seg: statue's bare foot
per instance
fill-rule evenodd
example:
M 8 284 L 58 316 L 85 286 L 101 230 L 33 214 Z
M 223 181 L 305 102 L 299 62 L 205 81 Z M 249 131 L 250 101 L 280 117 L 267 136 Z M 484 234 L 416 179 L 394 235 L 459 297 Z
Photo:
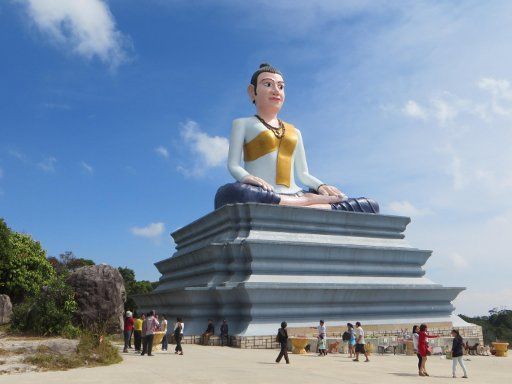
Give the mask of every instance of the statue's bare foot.
M 334 196 L 322 195 L 311 193 L 307 193 L 304 195 L 307 199 L 309 203 L 305 205 L 324 204 L 331 204 L 338 203 L 342 201 L 342 197 L 338 196 Z
M 306 193 L 303 195 L 298 197 L 296 196 L 280 195 L 281 199 L 280 205 L 297 206 L 306 206 L 322 204 L 333 204 L 342 201 L 342 198 L 338 196 L 334 196 L 320 195 L 312 193 Z

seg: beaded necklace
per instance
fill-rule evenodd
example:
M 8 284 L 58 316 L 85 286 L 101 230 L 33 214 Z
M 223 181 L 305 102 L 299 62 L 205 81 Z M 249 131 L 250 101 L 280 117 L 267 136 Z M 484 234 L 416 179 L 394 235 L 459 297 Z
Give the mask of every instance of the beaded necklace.
M 254 115 L 267 129 L 271 130 L 277 139 L 281 139 L 284 137 L 285 133 L 285 127 L 283 123 L 280 119 L 278 119 L 279 127 L 274 127 L 269 124 L 265 121 L 259 116 L 258 115 Z

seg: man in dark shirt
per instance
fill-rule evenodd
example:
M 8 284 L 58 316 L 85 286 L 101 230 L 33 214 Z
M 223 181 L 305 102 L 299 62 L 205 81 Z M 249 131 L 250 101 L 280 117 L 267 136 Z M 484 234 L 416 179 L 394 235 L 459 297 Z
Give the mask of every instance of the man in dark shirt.
M 213 334 L 214 336 L 214 329 L 213 320 L 211 319 L 208 320 L 208 325 L 206 330 L 202 335 L 202 344 L 204 345 L 208 345 L 209 339 Z
M 279 363 L 282 357 L 284 357 L 287 365 L 288 364 L 289 364 L 288 352 L 287 351 L 288 346 L 287 345 L 288 338 L 287 329 L 286 331 L 287 323 L 282 321 L 281 326 L 282 327 L 278 330 L 277 339 L 277 340 L 280 344 L 280 352 L 276 360 L 276 363 Z
M 221 332 L 220 336 L 221 340 L 221 346 L 224 346 L 224 341 L 227 343 L 225 344 L 229 346 L 229 345 L 228 324 L 226 319 L 224 319 L 222 324 L 220 328 L 220 332 Z

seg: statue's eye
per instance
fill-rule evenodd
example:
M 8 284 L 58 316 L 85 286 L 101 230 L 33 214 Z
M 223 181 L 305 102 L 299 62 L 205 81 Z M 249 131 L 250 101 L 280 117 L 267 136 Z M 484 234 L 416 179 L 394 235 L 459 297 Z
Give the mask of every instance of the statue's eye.
M 281 91 L 282 90 L 284 89 L 284 84 L 279 84 L 278 87 Z
M 271 87 L 272 83 L 271 85 L 271 82 L 265 82 L 264 85 L 266 87 Z

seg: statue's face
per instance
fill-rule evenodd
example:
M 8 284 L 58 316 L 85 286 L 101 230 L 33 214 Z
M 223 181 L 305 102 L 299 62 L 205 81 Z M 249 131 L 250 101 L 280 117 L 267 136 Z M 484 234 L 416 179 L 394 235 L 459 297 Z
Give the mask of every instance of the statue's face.
M 256 92 L 253 96 L 257 107 L 262 109 L 271 108 L 275 108 L 280 109 L 284 103 L 285 97 L 285 84 L 281 75 L 267 72 L 263 72 L 258 77 Z

